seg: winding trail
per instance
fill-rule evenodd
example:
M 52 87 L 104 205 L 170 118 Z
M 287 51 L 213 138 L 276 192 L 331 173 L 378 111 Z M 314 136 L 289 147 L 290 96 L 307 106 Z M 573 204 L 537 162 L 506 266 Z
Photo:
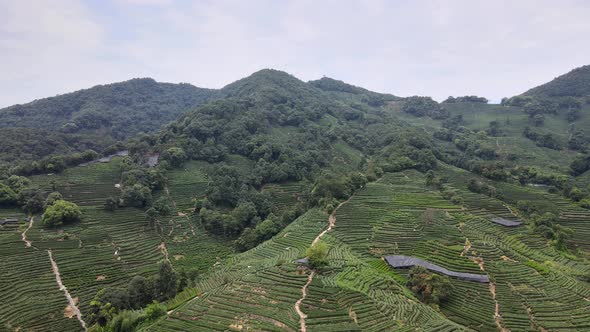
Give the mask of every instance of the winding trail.
M 29 224 L 27 228 L 25 229 L 21 235 L 22 237 L 22 241 L 24 242 L 26 247 L 28 248 L 32 246 L 32 242 L 31 241 L 27 239 L 26 234 L 32 227 L 34 223 L 34 218 L 32 215 L 29 220 Z
M 508 204 L 503 203 L 502 205 L 503 205 L 513 216 L 518 217 L 520 216 L 513 210 L 511 208 Z
M 300 326 L 300 332 L 306 332 L 306 320 L 307 316 L 301 309 L 301 305 L 303 301 L 304 301 L 308 294 L 307 289 L 313 279 L 315 275 L 315 271 L 311 271 L 307 279 L 307 281 L 301 289 L 302 297 L 295 303 L 294 308 L 299 316 Z M 349 201 L 354 195 L 353 195 L 345 201 L 339 204 L 329 216 L 328 219 L 328 227 L 323 231 L 312 241 L 312 245 L 316 244 L 326 233 L 332 230 L 336 223 L 336 219 L 335 215 L 337 211 L 341 206 Z
M 301 304 L 303 301 L 307 296 L 307 289 L 309 285 L 312 281 L 314 276 L 315 276 L 315 271 L 312 271 L 308 276 L 306 284 L 302 287 L 301 292 L 302 290 L 302 296 L 296 303 L 294 307 L 296 311 L 300 318 L 300 331 L 302 332 L 306 332 L 306 324 L 305 320 L 307 317 L 307 315 L 301 311 Z
M 172 263 L 169 258 L 169 254 L 165 243 L 163 240 L 157 248 L 161 251 L 161 252 L 163 255 L 166 262 L 168 262 L 172 267 Z
M 496 286 L 494 282 L 490 280 L 489 285 L 489 290 L 493 300 L 495 304 L 494 319 L 495 323 L 498 328 L 499 332 L 510 332 L 511 330 L 507 328 L 503 325 L 503 319 L 500 312 L 500 305 L 496 295 Z M 481 270 L 485 272 L 484 262 L 483 258 L 479 257 L 469 256 L 468 258 L 477 264 Z M 469 247 L 471 248 L 471 243 Z
M 471 248 L 471 244 L 467 237 L 464 245 L 464 249 L 461 253 L 460 256 L 463 256 L 467 254 Z
M 59 289 L 63 291 L 65 296 L 68 301 L 69 305 L 69 311 L 75 315 L 80 323 L 85 332 L 87 331 L 87 327 L 85 322 L 82 318 L 82 314 L 77 306 L 77 300 L 73 299 L 67 289 L 63 284 L 57 264 L 54 259 L 51 250 L 47 250 L 52 267 L 53 272 L 56 278 L 56 281 L 59 287 Z
M 494 313 L 495 322 L 500 332 L 509 332 L 511 331 L 507 328 L 503 326 L 503 319 L 500 313 L 500 306 L 498 301 L 496 297 L 496 284 L 490 281 L 489 285 L 489 289 L 493 299 L 495 303 L 495 315 Z

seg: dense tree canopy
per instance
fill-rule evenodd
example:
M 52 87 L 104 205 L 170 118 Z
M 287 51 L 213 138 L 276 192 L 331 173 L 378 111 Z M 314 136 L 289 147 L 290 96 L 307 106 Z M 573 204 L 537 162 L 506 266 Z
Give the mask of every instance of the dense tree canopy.
M 8 206 L 15 205 L 17 202 L 17 195 L 15 191 L 8 186 L 2 183 L 0 183 L 0 206 Z
M 410 269 L 408 280 L 408 286 L 422 302 L 428 303 L 437 304 L 447 299 L 453 291 L 453 287 L 448 277 L 426 271 L 425 267 L 417 266 Z
M 43 225 L 49 227 L 53 227 L 75 222 L 80 221 L 82 213 L 79 207 L 74 203 L 63 200 L 56 200 L 52 205 L 48 206 L 44 213 L 42 217 L 42 221 Z
M 327 258 L 328 252 L 328 245 L 324 242 L 320 240 L 308 248 L 306 252 L 307 257 L 309 260 L 310 267 L 318 268 L 328 264 Z
M 590 65 L 586 65 L 575 69 L 563 75 L 562 75 L 547 83 L 529 90 L 523 94 L 525 95 L 535 96 L 556 97 L 569 96 L 582 97 L 590 95 Z

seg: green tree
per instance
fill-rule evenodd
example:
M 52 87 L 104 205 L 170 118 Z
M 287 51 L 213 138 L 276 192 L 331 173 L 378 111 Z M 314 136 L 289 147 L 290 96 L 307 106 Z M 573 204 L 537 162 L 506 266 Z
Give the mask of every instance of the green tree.
M 158 274 L 155 281 L 155 287 L 156 297 L 159 301 L 163 301 L 171 298 L 175 296 L 177 291 L 177 287 L 178 277 L 177 273 L 173 270 L 172 265 L 167 261 L 161 261 L 159 264 Z
M 136 326 L 142 322 L 144 318 L 142 314 L 137 311 L 132 311 L 126 310 L 119 313 L 112 317 L 107 326 L 107 330 L 111 332 L 131 332 L 135 331 Z
M 553 230 L 552 243 L 556 249 L 564 251 L 565 250 L 567 250 L 567 240 L 571 238 L 573 234 L 573 230 L 569 228 L 562 226 L 558 224 L 553 225 Z
M 446 300 L 450 295 L 452 293 L 453 287 L 448 277 L 433 273 L 428 272 L 427 269 L 421 266 L 416 266 L 410 269 L 408 279 L 408 286 L 422 302 L 432 304 L 438 304 L 442 301 Z
M 121 197 L 125 206 L 129 206 L 142 208 L 151 205 L 152 200 L 152 196 L 150 188 L 140 184 L 135 184 L 129 187 L 125 187 L 121 195 Z
M 488 135 L 496 137 L 499 136 L 501 136 L 502 132 L 502 131 L 500 127 L 500 123 L 497 121 L 492 121 L 489 123 L 489 127 L 487 131 Z
M 159 215 L 156 209 L 152 207 L 145 211 L 145 218 L 149 225 L 152 226 L 154 225 L 157 220 L 158 215 Z
M 579 155 L 571 162 L 570 167 L 572 171 L 573 175 L 579 175 L 589 170 L 590 168 L 590 156 L 586 155 Z
M 25 188 L 31 185 L 31 181 L 27 178 L 22 176 L 12 175 L 7 179 L 7 183 L 9 187 L 17 193 L 18 193 Z
M 2 183 L 0 183 L 0 206 L 11 206 L 16 204 L 17 202 L 17 195 L 13 189 L 12 189 L 8 186 Z
M 173 211 L 173 204 L 171 200 L 166 196 L 165 196 L 158 198 L 153 204 L 153 208 L 157 211 L 159 215 L 165 216 L 170 215 Z
M 165 316 L 167 312 L 166 309 L 166 305 L 156 302 L 153 303 L 148 305 L 144 311 L 145 313 L 146 319 L 152 321 L 160 317 Z
M 118 206 L 118 199 L 115 198 L 111 196 L 106 199 L 104 205 L 104 209 L 108 211 L 114 211 Z
M 326 243 L 320 240 L 318 241 L 307 249 L 306 254 L 309 260 L 310 267 L 317 268 L 324 266 L 328 264 L 327 258 L 328 252 L 328 247 Z
M 177 147 L 171 147 L 163 152 L 161 156 L 162 159 L 168 162 L 171 167 L 177 168 L 181 166 L 187 158 L 185 151 L 181 148 Z
M 63 197 L 61 193 L 57 192 L 51 192 L 47 197 L 45 201 L 45 208 L 46 208 L 54 204 L 56 201 L 63 200 Z
M 131 308 L 138 309 L 143 307 L 152 302 L 153 298 L 154 289 L 152 281 L 142 276 L 134 276 L 129 283 L 127 289 L 129 296 L 129 303 Z
M 98 291 L 90 303 L 90 318 L 88 322 L 91 325 L 105 326 L 118 312 L 129 308 L 129 297 L 126 289 L 116 288 L 104 288 Z
M 583 130 L 577 130 L 569 137 L 568 142 L 568 146 L 570 149 L 579 151 L 583 152 L 587 149 L 586 148 L 588 142 L 586 138 Z
M 26 188 L 17 193 L 17 198 L 18 204 L 21 205 L 22 209 L 29 214 L 33 214 L 38 213 L 43 211 L 45 206 L 45 198 L 40 190 L 36 188 Z
M 544 125 L 545 117 L 543 114 L 534 114 L 536 115 L 532 116 L 532 119 L 535 126 L 539 127 Z
M 189 279 L 188 275 L 184 269 L 178 273 L 178 278 L 177 293 L 182 292 L 189 284 Z
M 43 225 L 49 227 L 53 227 L 61 225 L 78 221 L 81 219 L 82 213 L 79 207 L 74 203 L 63 200 L 58 200 L 52 205 L 48 207 L 42 217 L 42 221 Z
M 573 187 L 569 192 L 568 197 L 575 201 L 577 201 L 576 202 L 581 200 L 587 196 L 587 194 L 578 188 L 577 187 Z

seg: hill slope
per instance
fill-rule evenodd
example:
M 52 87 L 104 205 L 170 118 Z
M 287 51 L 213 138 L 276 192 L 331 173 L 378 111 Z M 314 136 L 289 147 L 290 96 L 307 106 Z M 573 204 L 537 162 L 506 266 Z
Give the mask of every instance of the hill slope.
M 569 174 L 570 161 L 585 155 L 566 144 L 573 129 L 563 114 L 548 114 L 543 125 L 535 128 L 521 106 L 489 105 L 471 97 L 440 104 L 428 97 L 400 97 L 376 93 L 328 78 L 306 83 L 282 71 L 264 69 L 212 93 L 198 104 L 155 132 L 133 138 L 126 144 L 130 155 L 41 175 L 0 178 L 0 221 L 11 220 L 0 226 L 0 248 L 6 257 L 0 263 L 0 330 L 84 330 L 84 324 L 97 330 L 116 331 L 123 326 L 142 331 L 225 331 L 229 330 L 302 331 L 374 331 L 395 330 L 461 331 L 590 330 L 590 204 L 586 182 Z M 482 283 L 387 266 L 384 255 L 405 255 L 423 259 L 450 271 L 489 276 L 489 282 Z M 83 220 L 54 227 L 43 226 L 43 213 L 57 193 L 80 207 Z M 113 126 L 48 137 L 67 148 L 72 134 L 89 147 L 93 136 Z M 306 250 L 318 239 L 326 245 L 325 258 L 312 268 L 301 259 L 314 252 Z M 144 105 L 158 102 L 132 88 L 129 107 L 140 113 Z M 43 139 L 35 129 L 20 130 L 10 127 L 18 143 L 30 135 Z M 510 228 L 496 222 L 498 218 L 523 222 L 520 226 Z M 57 268 L 67 293 L 55 282 Z M 522 133 L 529 125 L 529 136 L 544 139 L 537 142 Z M 54 123 L 74 119 L 81 110 Z M 154 86 L 154 82 L 138 81 L 131 84 Z M 575 124 L 590 120 L 584 112 Z M 145 307 L 155 299 L 164 304 Z M 177 106 L 175 97 L 162 97 Z M 148 168 L 146 159 L 159 162 Z
M 540 97 L 563 97 L 567 96 L 578 97 L 582 97 L 590 95 L 590 65 L 586 65 L 575 69 L 552 80 L 552 81 L 531 89 L 521 95 Z
M 0 158 L 6 160 L 17 160 L 37 159 L 53 153 L 70 153 L 90 148 L 100 150 L 117 141 L 121 141 L 134 136 L 141 132 L 152 132 L 158 129 L 164 124 L 176 119 L 184 112 L 215 97 L 216 90 L 198 88 L 188 84 L 159 83 L 150 78 L 143 78 L 105 85 L 101 85 L 67 94 L 38 100 L 25 104 L 11 106 L 0 110 L 0 129 L 4 129 L 2 135 L 5 140 L 18 142 L 11 148 L 4 146 Z M 56 142 L 62 140 L 67 142 L 67 146 L 57 143 L 53 149 L 36 149 L 36 145 L 42 143 L 31 134 L 24 141 L 22 136 L 13 138 L 7 130 L 14 130 L 18 128 L 28 128 L 31 132 L 36 131 L 44 136 L 49 135 L 55 137 Z M 84 138 L 88 138 L 93 144 L 84 144 Z M 9 158 L 9 154 L 15 154 L 18 158 Z M 29 153 L 20 153 L 23 148 Z

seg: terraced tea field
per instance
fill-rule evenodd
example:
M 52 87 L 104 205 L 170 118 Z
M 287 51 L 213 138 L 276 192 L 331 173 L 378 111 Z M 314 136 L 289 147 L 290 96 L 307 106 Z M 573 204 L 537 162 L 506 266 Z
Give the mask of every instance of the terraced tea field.
M 168 258 L 176 269 L 197 269 L 202 273 L 212 269 L 215 263 L 223 260 L 232 254 L 230 245 L 206 234 L 192 219 L 192 213 L 186 210 L 192 205 L 192 197 L 200 197 L 206 187 L 206 178 L 198 165 L 188 165 L 191 169 L 190 176 L 179 171 L 169 173 L 168 186 L 170 197 L 176 202 L 177 210 L 166 220 L 160 220 L 161 229 L 153 229 L 146 223 L 143 211 L 132 208 L 120 208 L 110 213 L 102 208 L 106 198 L 118 192 L 115 186 L 120 177 L 119 164 L 121 159 L 115 158 L 112 162 L 68 169 L 62 174 L 31 177 L 34 183 L 47 191 L 55 189 L 61 191 L 65 198 L 79 204 L 83 213 L 83 222 L 57 229 L 46 229 L 39 225 L 42 216 L 34 216 L 35 223 L 27 231 L 28 217 L 18 211 L 0 209 L 0 217 L 17 216 L 22 220 L 18 223 L 0 226 L 0 244 L 3 254 L 0 266 L 0 330 L 19 331 L 71 331 L 82 330 L 82 326 L 71 313 L 66 296 L 58 287 L 48 254 L 50 249 L 61 276 L 61 280 L 81 311 L 83 320 L 87 317 L 90 302 L 99 289 L 112 286 L 125 286 L 134 275 L 155 275 L 158 261 Z M 31 247 L 26 247 L 22 234 L 26 230 L 26 240 L 31 242 Z
M 460 182 L 452 183 L 465 199 L 464 206 L 452 204 L 435 191 L 424 186 L 424 176 L 414 170 L 386 175 L 377 182 L 368 184 L 337 210 L 335 227 L 322 238 L 329 244 L 329 267 L 311 277 L 309 270 L 298 266 L 293 260 L 305 256 L 305 249 L 327 224 L 328 216 L 316 210 L 309 211 L 272 239 L 251 251 L 239 255 L 218 267 L 194 289 L 187 292 L 172 305 L 173 310 L 169 317 L 146 329 L 150 331 L 197 331 L 254 330 L 299 331 L 300 326 L 295 304 L 301 300 L 301 310 L 305 315 L 305 331 L 370 331 L 403 330 L 453 331 L 460 330 L 497 331 L 590 330 L 590 286 L 575 277 L 590 271 L 590 265 L 581 261 L 573 261 L 549 246 L 543 238 L 534 234 L 525 226 L 513 228 L 501 226 L 490 221 L 491 216 L 514 217 L 504 202 L 463 190 Z M 454 271 L 490 275 L 490 284 L 451 279 L 454 289 L 450 299 L 440 304 L 440 312 L 419 302 L 405 286 L 407 269 L 393 270 L 380 259 L 385 254 L 399 254 L 419 257 Z M 528 194 L 533 198 L 548 198 L 534 191 Z M 280 192 L 280 187 L 270 187 L 275 192 Z
M 305 256 L 305 250 L 328 225 L 328 215 L 316 209 L 308 211 L 272 239 L 247 252 L 233 256 L 230 242 L 209 236 L 191 216 L 194 199 L 205 195 L 207 179 L 205 164 L 190 162 L 183 168 L 169 172 L 166 188 L 155 195 L 169 197 L 175 208 L 170 216 L 159 218 L 155 229 L 147 225 L 142 211 L 128 207 L 109 212 L 102 208 L 103 200 L 117 191 L 114 184 L 119 182 L 118 158 L 110 163 L 70 169 L 60 175 L 34 177 L 33 181 L 42 188 L 61 190 L 67 198 L 80 204 L 84 215 L 83 222 L 56 230 L 45 229 L 34 222 L 30 228 L 29 218 L 16 210 L 0 210 L 0 217 L 18 217 L 20 221 L 0 227 L 0 246 L 6 258 L 1 261 L 0 314 L 2 328 L 9 330 L 82 330 L 56 280 L 48 253 L 50 249 L 64 285 L 82 313 L 82 321 L 88 315 L 89 303 L 98 289 L 108 286 L 122 286 L 134 275 L 153 275 L 159 260 L 169 259 L 176 269 L 198 269 L 203 276 L 197 286 L 186 290 L 168 303 L 170 312 L 167 317 L 146 328 L 147 331 L 215 331 L 238 330 L 299 331 L 302 324 L 295 305 L 304 313 L 305 331 L 368 331 L 403 330 L 454 331 L 460 330 L 497 331 L 590 330 L 590 286 L 576 277 L 590 273 L 590 265 L 558 252 L 526 226 L 506 227 L 491 222 L 492 217 L 514 218 L 513 209 L 506 202 L 466 191 L 467 177 L 458 169 L 446 165 L 436 172 L 450 179 L 449 184 L 465 199 L 461 207 L 444 199 L 439 192 L 425 186 L 424 175 L 413 170 L 387 174 L 359 191 L 335 211 L 335 226 L 321 238 L 330 245 L 328 267 L 313 275 L 294 261 Z M 451 279 L 455 291 L 437 309 L 423 304 L 406 288 L 407 270 L 390 268 L 381 258 L 388 254 L 418 257 L 453 271 L 489 275 L 490 284 Z M 560 222 L 576 231 L 574 239 L 581 251 L 588 246 L 587 213 L 564 200 L 536 188 L 502 185 L 507 197 L 521 197 L 542 203 L 549 209 L 559 211 Z M 278 210 L 296 203 L 301 182 L 264 186 Z

